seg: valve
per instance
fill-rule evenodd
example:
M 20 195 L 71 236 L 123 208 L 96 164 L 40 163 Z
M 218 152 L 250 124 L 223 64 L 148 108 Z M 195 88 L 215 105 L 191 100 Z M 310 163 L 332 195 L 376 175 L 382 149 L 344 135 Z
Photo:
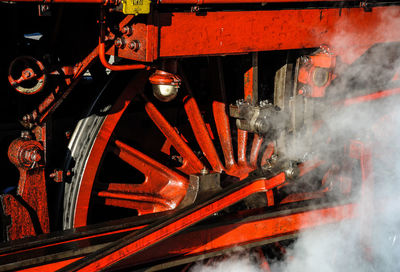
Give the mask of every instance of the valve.
M 44 87 L 47 81 L 47 76 L 45 72 L 45 68 L 43 64 L 39 61 L 32 57 L 28 56 L 22 56 L 18 57 L 12 61 L 9 67 L 8 79 L 11 85 L 14 89 L 20 93 L 27 95 L 35 94 L 41 91 Z
M 266 101 L 262 101 L 257 105 L 252 105 L 246 101 L 242 100 L 238 100 L 235 105 L 230 105 L 229 110 L 230 116 L 236 118 L 236 125 L 239 129 L 254 133 L 263 135 L 272 134 L 283 130 L 288 122 L 288 118 L 287 114 L 278 107 L 271 104 Z

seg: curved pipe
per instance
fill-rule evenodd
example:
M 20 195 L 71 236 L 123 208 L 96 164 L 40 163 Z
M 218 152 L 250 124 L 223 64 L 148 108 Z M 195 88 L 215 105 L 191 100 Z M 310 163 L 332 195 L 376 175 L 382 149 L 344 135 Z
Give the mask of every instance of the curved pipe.
M 129 70 L 146 69 L 150 69 L 150 66 L 149 66 L 142 64 L 121 65 L 113 65 L 109 63 L 108 62 L 105 57 L 105 45 L 100 36 L 99 43 L 99 57 L 101 62 L 104 67 L 113 71 L 124 71 Z
M 150 69 L 150 66 L 149 66 L 142 64 L 119 65 L 113 65 L 108 62 L 105 57 L 105 44 L 104 40 L 105 34 L 105 27 L 104 25 L 105 21 L 104 9 L 100 9 L 100 18 L 103 20 L 100 20 L 100 26 L 99 49 L 99 57 L 100 61 L 104 67 L 113 71 L 122 71 L 131 70 L 146 69 Z

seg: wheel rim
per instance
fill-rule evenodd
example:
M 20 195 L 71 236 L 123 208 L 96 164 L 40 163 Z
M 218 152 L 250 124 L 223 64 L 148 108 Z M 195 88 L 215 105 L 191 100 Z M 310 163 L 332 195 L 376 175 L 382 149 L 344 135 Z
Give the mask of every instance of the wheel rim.
M 147 81 L 148 74 L 144 72 L 138 74 L 125 89 L 112 107 L 102 123 L 90 151 L 76 196 L 75 207 L 72 216 L 73 228 L 87 225 L 90 206 L 93 197 L 104 199 L 106 205 L 133 209 L 137 210 L 139 215 L 171 210 L 177 207 L 185 196 L 188 185 L 188 175 L 198 173 L 207 165 L 215 172 L 224 172 L 228 175 L 241 179 L 245 178 L 252 170 L 256 169 L 259 162 L 264 163 L 272 154 L 274 150 L 273 144 L 263 145 L 264 138 L 255 134 L 252 142 L 249 141 L 249 134 L 245 131 L 237 130 L 237 156 L 235 156 L 232 140 L 231 130 L 225 104 L 218 101 L 213 101 L 212 108 L 215 125 L 218 136 L 214 138 L 208 124 L 204 120 L 195 99 L 190 96 L 184 97 L 184 108 L 195 138 L 205 159 L 200 160 L 186 142 L 184 137 L 167 121 L 154 104 L 144 97 L 146 113 L 182 159 L 182 165 L 172 169 L 160 163 L 129 145 L 117 139 L 113 139 L 112 135 L 117 125 L 133 98 L 141 94 Z M 124 161 L 144 174 L 145 180 L 141 185 L 110 183 L 106 189 L 98 191 L 94 194 L 93 188 L 106 150 L 110 151 Z M 220 145 L 223 157 L 223 164 L 217 151 L 216 144 Z M 272 196 L 267 196 L 269 204 Z

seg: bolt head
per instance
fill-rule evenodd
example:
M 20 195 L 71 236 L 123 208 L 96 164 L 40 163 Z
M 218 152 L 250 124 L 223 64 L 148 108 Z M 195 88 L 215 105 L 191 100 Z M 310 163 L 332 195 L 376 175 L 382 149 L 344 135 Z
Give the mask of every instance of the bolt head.
M 200 174 L 203 175 L 207 175 L 209 172 L 208 171 L 204 166 L 204 168 L 200 170 Z
M 128 36 L 130 36 L 132 33 L 133 32 L 131 27 L 129 26 L 124 26 L 121 30 L 122 33 Z
M 140 49 L 140 45 L 139 41 L 133 40 L 135 41 L 131 41 L 128 45 L 128 48 L 134 51 L 136 51 Z
M 28 140 L 32 138 L 31 137 L 29 131 L 25 130 L 23 131 L 21 131 L 21 138 Z M 25 122 L 26 121 L 28 121 L 29 120 L 29 116 L 24 116 L 23 118 Z M 26 118 L 24 117 L 28 117 Z M 28 119 L 26 120 L 24 119 Z
M 119 48 L 123 48 L 125 45 L 125 40 L 122 38 L 117 38 L 114 43 L 115 46 Z
M 41 155 L 36 151 L 32 153 L 31 156 L 31 160 L 35 162 L 39 162 L 41 159 Z

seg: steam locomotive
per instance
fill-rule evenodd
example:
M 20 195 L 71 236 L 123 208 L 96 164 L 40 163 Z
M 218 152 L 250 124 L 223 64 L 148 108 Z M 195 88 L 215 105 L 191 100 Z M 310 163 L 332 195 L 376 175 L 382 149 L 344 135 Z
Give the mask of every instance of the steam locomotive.
M 80 271 L 159 270 L 186 271 L 198 260 L 216 260 L 237 246 L 256 253 L 258 262 L 264 271 L 270 271 L 269 260 L 286 258 L 286 249 L 302 231 L 359 217 L 359 202 L 379 205 L 396 196 L 378 191 L 383 183 L 396 184 L 396 106 L 399 94 L 400 34 L 400 1 L 266 0 L 55 0 L 51 1 L 15 0 L 1 2 L 0 10 L 4 28 L 1 68 L 2 132 L 1 138 L 3 177 L 0 211 L 3 243 L 0 249 L 0 271 Z M 369 219 L 364 217 L 366 229 L 361 235 L 367 242 Z

